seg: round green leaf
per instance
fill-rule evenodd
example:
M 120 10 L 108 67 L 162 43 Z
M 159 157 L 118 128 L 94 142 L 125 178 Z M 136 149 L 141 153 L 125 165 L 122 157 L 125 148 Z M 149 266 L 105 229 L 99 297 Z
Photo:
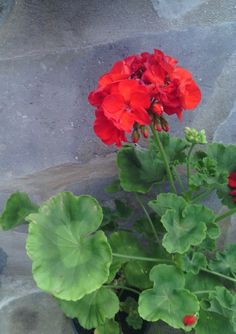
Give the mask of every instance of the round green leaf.
M 232 245 L 227 245 L 225 250 L 223 251 L 225 252 L 218 252 L 216 253 L 216 257 L 211 260 L 209 265 L 210 269 L 217 271 L 226 275 L 235 275 L 236 273 L 236 244 L 230 244 Z
M 207 260 L 204 254 L 203 254 L 199 252 L 195 252 L 192 257 L 189 256 L 185 254 L 186 255 L 178 255 L 180 256 L 175 259 L 178 261 L 178 265 L 183 271 L 187 272 L 191 272 L 194 274 L 198 274 L 201 268 L 205 268 L 207 265 Z
M 106 238 L 105 234 L 101 231 L 96 232 L 102 220 L 102 209 L 96 200 L 89 196 L 75 196 L 70 193 L 61 193 L 56 196 L 48 200 L 40 209 L 38 213 L 29 215 L 26 219 L 30 222 L 29 231 L 29 235 L 27 241 L 27 251 L 32 260 L 32 269 L 34 278 L 39 288 L 48 292 L 59 298 L 67 300 L 77 300 L 90 293 L 98 289 L 107 279 L 109 275 L 109 269 L 112 259 L 111 250 Z
M 137 192 L 144 193 L 148 192 L 153 184 L 163 180 L 165 173 L 165 168 L 163 163 L 157 156 L 156 152 L 153 150 L 140 148 L 140 147 L 127 146 L 120 149 L 117 155 L 117 164 L 119 168 L 119 175 L 122 188 L 126 191 L 131 192 Z
M 223 334 L 221 333 L 230 334 L 235 334 L 234 328 L 228 319 L 216 313 L 212 312 L 207 312 L 202 310 L 200 313 L 199 318 L 197 325 L 195 329 L 196 334 Z
M 161 221 L 167 231 L 163 239 L 163 245 L 169 253 L 174 253 L 176 252 L 182 254 L 188 251 L 191 246 L 199 245 L 206 237 L 207 226 L 206 225 L 211 223 L 214 221 L 215 217 L 209 209 L 201 205 L 189 205 L 182 211 L 182 218 L 180 214 L 172 209 L 167 211 L 162 217 Z
M 115 293 L 109 289 L 103 287 L 85 296 L 81 299 L 77 301 L 71 301 L 59 300 L 59 303 L 64 313 L 69 317 L 73 318 L 77 318 L 81 326 L 87 329 L 95 328 L 105 323 L 106 319 L 112 319 L 119 310 L 119 300 Z
M 139 299 L 139 313 L 144 320 L 151 321 L 156 321 L 161 320 L 175 328 L 182 328 L 186 330 L 191 330 L 193 327 L 186 328 L 183 323 L 183 319 L 185 315 L 198 313 L 199 305 L 197 298 L 187 290 L 184 289 L 185 281 L 183 273 L 178 269 L 171 265 L 164 265 L 158 265 L 153 268 L 150 273 L 150 280 L 154 282 L 153 289 L 146 290 L 141 293 Z
M 163 193 L 158 195 L 156 200 L 153 200 L 148 203 L 151 208 L 157 213 L 161 216 L 165 214 L 165 212 L 169 209 L 173 209 L 176 211 L 181 213 L 184 209 L 187 204 L 187 203 L 183 197 L 182 196 L 178 196 L 174 194 L 168 193 Z
M 117 322 L 112 319 L 108 319 L 110 320 L 106 320 L 104 324 L 96 328 L 94 334 L 120 334 L 120 330 L 119 325 Z
M 27 194 L 22 192 L 16 192 L 12 194 L 11 195 L 7 201 L 4 209 L 0 218 L 0 226 L 1 226 L 3 230 L 9 230 L 21 224 L 26 223 L 25 219 L 30 213 L 37 212 L 38 208 L 38 206 L 32 202 Z
M 127 283 L 132 286 L 136 287 L 140 289 L 146 289 L 151 287 L 152 285 L 149 278 L 149 273 L 151 269 L 154 265 L 153 263 L 142 261 L 133 261 L 128 263 L 127 263 L 124 268 L 124 273 Z

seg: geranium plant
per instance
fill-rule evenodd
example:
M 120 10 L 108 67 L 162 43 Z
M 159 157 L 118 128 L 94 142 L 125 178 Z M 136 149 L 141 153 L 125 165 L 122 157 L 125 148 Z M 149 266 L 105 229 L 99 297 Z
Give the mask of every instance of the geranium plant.
M 221 235 L 220 222 L 236 212 L 236 146 L 216 143 L 207 144 L 205 132 L 186 127 L 184 138 L 169 136 L 168 117 L 175 114 L 181 122 L 184 111 L 196 107 L 201 99 L 201 93 L 190 72 L 178 65 L 175 59 L 157 49 L 151 54 L 146 52 L 128 57 L 115 63 L 112 68 L 99 79 L 97 88 L 89 94 L 89 102 L 96 107 L 94 129 L 97 136 L 106 144 L 118 146 L 117 161 L 119 178 L 107 188 L 108 193 L 117 192 L 121 198 L 121 191 L 133 194 L 141 210 L 134 212 L 124 200 L 115 199 L 113 208 L 103 207 L 90 195 L 75 196 L 67 192 L 60 193 L 39 206 L 32 203 L 27 194 L 17 192 L 10 196 L 0 219 L 1 228 L 7 230 L 26 221 L 30 224 L 26 248 L 32 262 L 33 275 L 38 287 L 55 297 L 66 315 L 71 318 L 76 318 L 82 327 L 96 334 L 126 334 L 140 332 L 147 333 L 147 323 L 165 323 L 176 330 L 200 334 L 236 334 L 236 244 L 223 246 L 216 241 Z M 201 202 L 214 192 L 224 207 L 224 213 L 218 214 Z M 137 142 L 143 137 L 143 148 Z M 128 224 L 121 223 L 128 218 Z

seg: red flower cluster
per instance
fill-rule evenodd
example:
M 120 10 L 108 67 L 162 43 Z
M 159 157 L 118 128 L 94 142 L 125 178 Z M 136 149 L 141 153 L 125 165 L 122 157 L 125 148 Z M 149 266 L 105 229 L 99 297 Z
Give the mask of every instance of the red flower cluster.
M 120 147 L 123 141 L 128 141 L 125 134 L 132 132 L 132 138 L 135 143 L 139 140 L 140 133 L 146 138 L 148 134 L 147 126 L 153 122 L 157 131 L 169 131 L 168 124 L 164 117 L 165 114 L 171 115 L 176 114 L 181 121 L 183 110 L 196 108 L 201 99 L 201 93 L 199 88 L 192 78 L 191 73 L 181 67 L 177 66 L 177 61 L 173 58 L 166 55 L 161 50 L 155 50 L 152 54 L 145 52 L 138 55 L 133 55 L 117 62 L 112 66 L 111 70 L 100 77 L 97 89 L 90 93 L 88 99 L 91 105 L 96 106 L 94 129 L 95 132 L 105 144 L 115 144 Z
M 233 197 L 233 201 L 236 202 L 236 171 L 234 172 L 232 172 L 228 177 L 228 185 L 232 190 L 228 193 Z
M 185 326 L 191 326 L 195 324 L 197 320 L 197 317 L 194 315 L 187 315 L 183 318 L 183 322 Z

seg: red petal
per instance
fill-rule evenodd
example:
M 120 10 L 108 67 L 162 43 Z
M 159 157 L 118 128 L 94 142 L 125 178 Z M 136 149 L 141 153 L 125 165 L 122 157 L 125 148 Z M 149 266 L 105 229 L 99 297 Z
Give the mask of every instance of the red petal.
M 106 96 L 102 104 L 102 107 L 104 111 L 104 114 L 109 118 L 113 118 L 118 119 L 123 111 L 125 107 L 125 104 L 124 100 L 122 96 L 117 94 L 112 94 L 114 95 L 110 95 Z
M 194 109 L 198 105 L 201 100 L 201 92 L 199 88 L 195 82 L 193 81 L 195 80 L 190 80 L 182 89 L 180 86 L 181 101 L 184 109 Z
M 236 189 L 235 189 L 230 192 L 228 193 L 232 196 L 236 196 Z
M 139 85 L 137 81 L 135 80 L 122 80 L 119 84 L 119 89 L 120 93 L 127 102 L 130 100 L 130 96 L 132 92 L 133 91 L 139 87 Z
M 148 109 L 150 107 L 151 101 L 150 97 L 147 93 L 137 92 L 139 91 L 132 93 L 130 97 L 130 104 L 132 108 L 132 109 L 139 108 L 143 108 Z
M 232 172 L 228 177 L 228 183 L 229 187 L 234 188 L 236 188 L 236 172 Z
M 141 125 L 149 125 L 151 122 L 150 117 L 147 111 L 143 108 L 139 108 L 132 110 L 132 113 L 134 116 L 135 121 L 139 123 Z
M 127 141 L 127 139 L 125 136 L 124 131 L 120 131 L 120 130 L 116 128 L 112 122 L 106 118 L 101 110 L 97 110 L 96 113 L 96 118 L 94 124 L 94 131 L 99 138 L 106 144 L 110 145 L 112 144 L 116 144 L 116 146 L 121 146 L 122 142 L 123 141 Z

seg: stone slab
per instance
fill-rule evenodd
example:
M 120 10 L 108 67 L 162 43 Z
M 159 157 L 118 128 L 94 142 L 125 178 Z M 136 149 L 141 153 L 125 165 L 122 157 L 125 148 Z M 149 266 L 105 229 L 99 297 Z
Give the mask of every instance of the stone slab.
M 19 279 L 16 275 L 14 278 L 10 276 L 5 276 L 2 280 L 2 284 L 0 288 L 0 333 L 3 334 L 57 334 L 73 334 L 71 321 L 65 317 L 54 299 L 48 295 L 36 289 L 33 282 L 27 278 Z

